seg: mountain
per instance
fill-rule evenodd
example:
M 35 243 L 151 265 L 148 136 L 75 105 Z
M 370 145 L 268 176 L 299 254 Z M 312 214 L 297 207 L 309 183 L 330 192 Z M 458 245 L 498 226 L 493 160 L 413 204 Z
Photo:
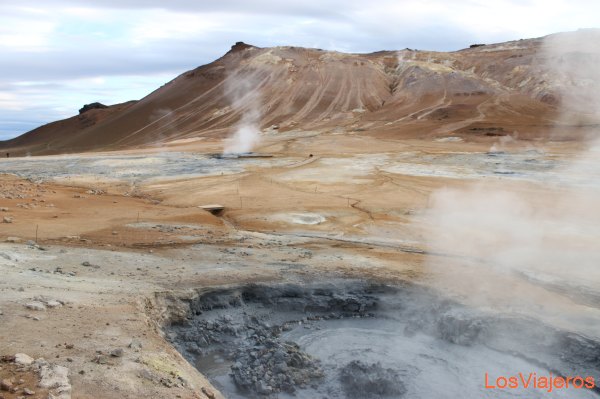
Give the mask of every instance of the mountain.
M 549 67 L 549 61 L 597 65 L 595 56 L 564 48 L 558 53 L 548 53 L 545 48 L 549 40 L 570 34 L 558 34 L 543 38 L 522 40 L 490 45 L 476 45 L 456 52 L 436 52 L 407 49 L 399 51 L 381 51 L 369 54 L 352 54 L 295 47 L 260 48 L 238 42 L 222 57 L 211 63 L 184 73 L 140 100 L 106 107 L 89 107 L 79 115 L 42 126 L 14 139 L 0 142 L 0 149 L 15 155 L 90 151 L 129 148 L 194 137 L 226 137 L 244 115 L 252 114 L 261 128 L 277 125 L 280 132 L 295 129 L 351 131 L 397 138 L 432 138 L 452 135 L 475 141 L 485 137 L 518 134 L 521 139 L 532 139 L 548 136 L 552 129 L 556 139 L 562 139 L 553 127 L 561 120 L 558 107 L 564 99 L 564 88 L 578 83 Z M 584 116 L 575 126 L 587 131 Z

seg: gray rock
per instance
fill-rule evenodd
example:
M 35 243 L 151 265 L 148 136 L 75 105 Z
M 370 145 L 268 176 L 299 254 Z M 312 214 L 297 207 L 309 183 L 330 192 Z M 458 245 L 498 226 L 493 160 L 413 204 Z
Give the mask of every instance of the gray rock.
M 71 385 L 68 378 L 69 372 L 68 368 L 50 363 L 43 359 L 37 359 L 32 365 L 37 369 L 40 380 L 39 383 L 39 387 L 42 388 L 49 389 L 52 396 L 56 398 L 65 399 L 71 399 Z
M 113 357 L 122 357 L 124 353 L 124 352 L 122 348 L 118 348 L 111 351 L 110 354 Z
M 34 361 L 34 359 L 26 354 L 22 353 L 17 353 L 16 355 L 15 353 L 15 358 L 14 362 L 17 364 L 22 365 L 31 365 Z
M 46 306 L 50 308 L 62 307 L 62 303 L 58 301 L 54 300 L 50 300 L 46 302 Z
M 39 311 L 43 311 L 46 310 L 46 305 L 45 307 L 44 303 L 38 301 L 34 301 L 26 304 L 25 303 L 25 307 L 31 310 Z
M 132 339 L 131 343 L 128 346 L 129 348 L 134 350 L 137 351 L 141 350 L 143 346 L 141 342 L 142 341 L 140 341 L 136 339 Z
M 8 216 L 4 216 L 3 219 L 3 223 L 11 223 L 13 222 L 13 218 Z

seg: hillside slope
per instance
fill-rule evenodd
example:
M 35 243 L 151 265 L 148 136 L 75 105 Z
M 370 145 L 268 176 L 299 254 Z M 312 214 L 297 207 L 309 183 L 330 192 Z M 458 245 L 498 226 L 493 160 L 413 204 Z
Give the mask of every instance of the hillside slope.
M 244 114 L 253 113 L 262 129 L 277 124 L 280 131 L 295 129 L 338 129 L 384 135 L 388 137 L 435 137 L 453 134 L 468 138 L 519 133 L 521 138 L 533 138 L 547 135 L 559 117 L 556 106 L 561 102 L 561 89 L 570 81 L 548 69 L 548 56 L 542 51 L 547 37 L 475 47 L 450 53 L 409 50 L 376 52 L 371 54 L 350 54 L 293 47 L 258 48 L 239 42 L 219 60 L 184 73 L 139 101 L 85 112 L 79 116 L 45 125 L 12 140 L 0 142 L 0 149 L 16 155 L 88 151 L 127 148 L 193 137 L 226 137 Z M 581 63 L 581 54 L 569 53 L 568 48 L 561 57 L 576 57 Z M 586 57 L 585 62 L 596 62 Z

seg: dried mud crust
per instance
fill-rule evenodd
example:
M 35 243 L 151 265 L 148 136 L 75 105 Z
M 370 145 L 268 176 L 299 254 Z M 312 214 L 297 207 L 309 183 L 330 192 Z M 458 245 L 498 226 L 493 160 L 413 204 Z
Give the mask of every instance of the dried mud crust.
M 308 314 L 312 321 L 322 319 L 365 318 L 373 316 L 371 312 L 377 307 L 377 300 L 362 283 L 353 282 L 348 290 L 340 290 L 332 284 L 305 286 L 298 284 L 276 284 L 272 285 L 252 284 L 240 288 L 220 289 L 200 295 L 189 303 L 191 318 L 177 321 L 168 327 L 168 337 L 189 361 L 193 362 L 199 357 L 218 352 L 233 362 L 230 375 L 237 389 L 243 392 L 267 397 L 282 392 L 293 394 L 296 390 L 311 387 L 316 388 L 324 375 L 319 362 L 303 351 L 296 343 L 283 341 L 281 334 L 306 320 Z M 192 317 L 214 309 L 219 313 L 217 317 L 209 320 Z M 286 314 L 282 316 L 273 316 L 270 307 Z

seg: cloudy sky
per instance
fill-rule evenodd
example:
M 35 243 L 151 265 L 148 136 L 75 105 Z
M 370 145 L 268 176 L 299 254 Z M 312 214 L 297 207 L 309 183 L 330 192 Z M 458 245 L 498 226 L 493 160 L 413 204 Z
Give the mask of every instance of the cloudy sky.
M 184 71 L 209 62 L 225 53 L 235 41 L 242 41 L 259 46 L 290 45 L 357 52 L 411 48 L 446 51 L 461 49 L 473 43 L 488 43 L 542 36 L 550 33 L 600 26 L 600 1 L 593 0 L 331 0 L 282 1 L 278 0 L 96 0 L 0 0 L 0 140 L 14 137 L 42 124 L 76 114 L 83 104 L 97 101 L 110 104 L 141 98 Z

